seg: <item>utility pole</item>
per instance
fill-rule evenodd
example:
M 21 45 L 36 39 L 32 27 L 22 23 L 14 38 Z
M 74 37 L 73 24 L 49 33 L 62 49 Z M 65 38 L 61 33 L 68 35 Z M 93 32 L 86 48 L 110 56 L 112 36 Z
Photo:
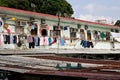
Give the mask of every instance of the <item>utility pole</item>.
M 60 26 L 60 20 L 61 12 L 59 11 L 57 12 L 58 20 L 58 29 Z M 57 50 L 57 55 L 59 52 L 59 40 L 60 36 L 58 34 L 57 37 L 58 35 L 58 39 Z

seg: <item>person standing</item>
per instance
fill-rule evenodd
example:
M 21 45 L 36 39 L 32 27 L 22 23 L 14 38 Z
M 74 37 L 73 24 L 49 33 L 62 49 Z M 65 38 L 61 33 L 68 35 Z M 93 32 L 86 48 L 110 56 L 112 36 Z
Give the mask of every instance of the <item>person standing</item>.
M 111 50 L 114 50 L 115 48 L 115 46 L 114 41 L 115 41 L 113 36 L 110 36 L 110 40 L 112 40 L 110 42 L 111 46 Z

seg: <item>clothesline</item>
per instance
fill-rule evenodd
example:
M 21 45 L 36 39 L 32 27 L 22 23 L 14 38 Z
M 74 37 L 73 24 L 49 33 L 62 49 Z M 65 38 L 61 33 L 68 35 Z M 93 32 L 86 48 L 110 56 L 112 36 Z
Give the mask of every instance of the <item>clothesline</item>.
M 19 35 L 13 32 L 9 33 L 5 32 L 0 32 L 0 34 L 14 34 Z

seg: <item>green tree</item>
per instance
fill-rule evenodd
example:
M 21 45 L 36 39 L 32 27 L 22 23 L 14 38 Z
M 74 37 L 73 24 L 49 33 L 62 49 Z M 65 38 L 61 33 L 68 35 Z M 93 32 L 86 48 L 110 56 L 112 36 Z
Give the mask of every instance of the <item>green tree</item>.
M 120 20 L 117 20 L 115 24 L 115 26 L 120 26 Z
M 34 11 L 42 13 L 56 15 L 57 12 L 61 12 L 61 16 L 64 16 L 71 17 L 72 13 L 73 15 L 73 10 L 71 5 L 65 0 L 0 0 L 0 6 L 6 6 L 7 7 L 20 9 Z
M 3 6 L 8 7 L 8 3 L 6 2 L 9 0 L 0 0 L 0 6 Z

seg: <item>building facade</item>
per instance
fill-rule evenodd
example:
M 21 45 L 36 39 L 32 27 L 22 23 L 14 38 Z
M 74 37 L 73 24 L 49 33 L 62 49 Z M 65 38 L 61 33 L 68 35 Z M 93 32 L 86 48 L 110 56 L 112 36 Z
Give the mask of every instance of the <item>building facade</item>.
M 103 49 L 111 49 L 111 32 L 119 33 L 120 29 L 119 27 L 111 25 L 94 22 L 92 22 L 81 20 L 69 18 L 62 17 L 39 13 L 29 11 L 14 9 L 12 8 L 0 7 L 0 44 L 1 48 L 15 49 L 19 47 L 28 48 L 69 48 L 71 49 L 76 48 L 80 49 L 84 48 Z M 120 47 L 118 42 L 115 42 L 114 44 L 114 48 L 119 49 Z

